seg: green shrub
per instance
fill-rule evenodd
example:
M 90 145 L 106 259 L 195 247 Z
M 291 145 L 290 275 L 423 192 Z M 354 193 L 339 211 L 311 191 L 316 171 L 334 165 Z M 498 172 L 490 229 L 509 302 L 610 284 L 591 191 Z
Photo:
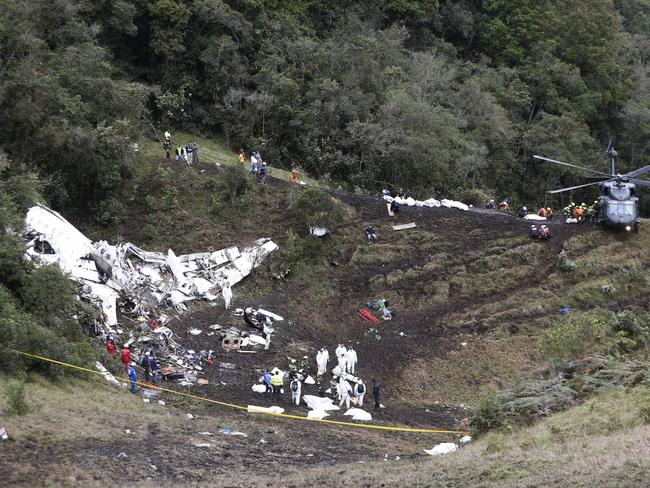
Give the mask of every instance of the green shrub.
M 597 341 L 600 336 L 606 329 L 606 324 L 600 319 L 591 315 L 583 315 L 567 319 L 545 332 L 540 344 L 540 350 L 550 358 L 561 360 L 573 358 L 588 351 Z
M 330 228 L 341 220 L 343 216 L 342 210 L 338 204 L 336 204 L 330 196 L 324 192 L 317 189 L 308 189 L 299 193 L 297 197 L 292 198 L 293 204 L 293 212 L 295 217 L 297 233 L 300 235 L 308 236 L 312 227 L 319 227 Z
M 25 398 L 25 384 L 22 382 L 12 382 L 7 385 L 6 392 L 5 412 L 11 415 L 23 415 L 29 412 L 30 407 Z
M 470 409 L 470 424 L 476 433 L 482 433 L 501 425 L 498 414 L 498 411 L 494 392 L 490 392 L 481 398 L 478 405 Z
M 472 205 L 478 208 L 485 208 L 486 205 L 490 198 L 489 194 L 485 190 L 478 188 L 472 188 L 464 190 L 460 193 L 459 198 L 462 202 L 468 205 Z
M 238 165 L 226 166 L 221 173 L 220 178 L 215 184 L 216 187 L 213 196 L 213 211 L 219 211 L 222 205 L 227 203 L 232 207 L 236 206 L 237 201 L 247 194 L 252 189 L 252 182 L 250 177 L 244 168 Z
M 576 271 L 577 265 L 574 261 L 570 260 L 567 253 L 564 248 L 558 255 L 558 266 L 562 271 L 571 272 Z

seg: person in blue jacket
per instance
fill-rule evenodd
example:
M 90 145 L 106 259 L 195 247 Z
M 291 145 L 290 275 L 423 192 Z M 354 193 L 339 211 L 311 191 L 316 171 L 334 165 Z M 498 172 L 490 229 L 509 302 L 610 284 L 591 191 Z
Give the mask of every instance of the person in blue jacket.
M 132 362 L 129 367 L 127 373 L 128 371 L 128 377 L 130 381 L 131 386 L 131 390 L 132 394 L 137 392 L 137 388 L 136 384 L 137 380 L 137 372 L 135 368 L 135 362 Z
M 266 390 L 265 394 L 272 393 L 271 377 L 270 373 L 268 371 L 264 370 L 263 371 L 263 380 L 265 387 L 266 385 Z

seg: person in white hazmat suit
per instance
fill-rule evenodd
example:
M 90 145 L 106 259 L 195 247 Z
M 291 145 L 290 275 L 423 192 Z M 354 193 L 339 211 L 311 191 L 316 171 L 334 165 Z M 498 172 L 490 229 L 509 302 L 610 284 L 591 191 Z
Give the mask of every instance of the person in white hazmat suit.
M 346 348 L 341 344 L 338 344 L 337 348 L 335 349 L 335 353 L 338 359 L 338 357 L 339 357 L 346 352 Z
M 365 384 L 361 381 L 361 382 L 356 383 L 354 389 L 354 393 L 357 400 L 357 406 L 359 407 L 363 406 L 363 400 L 366 390 Z
M 346 408 L 349 409 L 350 407 L 350 399 L 352 392 L 352 388 L 350 384 L 345 380 L 341 379 L 338 384 L 339 386 L 340 400 L 339 407 L 343 405 L 344 401 L 346 404 Z
M 222 294 L 224 301 L 225 305 L 225 309 L 229 309 L 233 295 L 232 290 L 229 283 L 228 282 L 224 282 L 222 288 Z
M 352 374 L 354 374 L 357 361 L 358 360 L 356 351 L 351 347 L 347 350 L 347 371 Z
M 300 402 L 301 392 L 301 382 L 296 378 L 295 378 L 291 381 L 290 386 L 290 387 L 292 398 L 292 402 L 294 402 L 296 406 L 299 406 Z
M 319 350 L 316 356 L 316 360 L 318 368 L 317 371 L 317 375 L 324 375 L 327 369 L 327 363 L 328 359 L 327 355 L 327 351 L 323 349 Z
M 343 355 L 338 356 L 338 366 L 341 370 L 342 373 L 345 373 L 347 370 L 347 353 L 341 354 Z

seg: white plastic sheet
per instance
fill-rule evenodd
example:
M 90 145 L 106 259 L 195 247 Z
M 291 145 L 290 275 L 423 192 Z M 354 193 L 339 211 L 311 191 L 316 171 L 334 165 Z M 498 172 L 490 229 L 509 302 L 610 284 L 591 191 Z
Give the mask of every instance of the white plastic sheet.
M 370 413 L 362 409 L 358 408 L 351 408 L 345 412 L 344 416 L 351 416 L 353 420 L 362 421 L 371 421 L 372 417 Z
M 327 397 L 321 397 L 313 395 L 304 395 L 303 400 L 309 409 L 313 410 L 330 411 L 341 410 L 337 405 L 334 405 L 332 399 Z
M 248 405 L 247 408 L 248 412 L 255 413 L 278 413 L 280 414 L 285 412 L 284 408 L 276 406 L 267 407 L 263 407 L 251 405 Z
M 424 452 L 432 456 L 448 454 L 449 453 L 455 452 L 458 450 L 458 446 L 454 443 L 442 443 L 437 445 L 433 448 L 429 450 L 425 449 L 424 448 Z

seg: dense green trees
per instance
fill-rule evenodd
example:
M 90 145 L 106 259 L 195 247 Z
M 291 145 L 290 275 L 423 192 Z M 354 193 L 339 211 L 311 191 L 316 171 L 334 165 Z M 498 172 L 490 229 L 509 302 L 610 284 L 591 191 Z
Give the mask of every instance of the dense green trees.
M 614 135 L 621 154 L 636 164 L 647 156 L 650 121 L 647 75 L 650 46 L 650 3 L 646 0 L 540 0 L 398 0 L 389 2 L 313 0 L 110 0 L 97 1 L 43 0 L 28 3 L 11 0 L 0 16 L 0 45 L 3 52 L 0 105 L 7 116 L 0 128 L 0 140 L 15 159 L 48 176 L 45 194 L 55 205 L 86 211 L 89 207 L 100 221 L 109 221 L 121 211 L 117 193 L 135 160 L 131 144 L 137 138 L 145 109 L 155 123 L 223 134 L 232 147 L 256 147 L 274 164 L 300 164 L 312 174 L 371 189 L 390 184 L 406 186 L 419 195 L 460 195 L 474 186 L 529 202 L 541 200 L 546 186 L 575 181 L 578 176 L 531 162 L 536 151 L 590 165 L 602 164 L 598 151 Z

